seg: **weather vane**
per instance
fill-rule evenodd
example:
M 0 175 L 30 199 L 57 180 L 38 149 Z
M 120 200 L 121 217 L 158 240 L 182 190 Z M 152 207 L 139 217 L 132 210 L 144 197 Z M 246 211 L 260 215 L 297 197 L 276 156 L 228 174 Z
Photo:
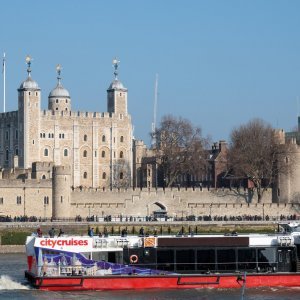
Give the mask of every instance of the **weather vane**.
M 118 74 L 118 68 L 120 61 L 116 58 L 114 58 L 112 64 L 113 62 L 113 66 L 115 70 L 114 72 L 115 78 L 115 80 L 119 79 L 117 78 Z
M 30 76 L 31 71 L 31 67 L 30 69 L 32 59 L 30 55 L 27 55 L 25 61 L 26 59 L 27 69 L 28 76 Z
M 62 66 L 59 64 L 58 63 L 56 67 L 57 75 L 58 83 L 60 83 L 60 79 L 61 79 L 60 75 L 61 75 Z

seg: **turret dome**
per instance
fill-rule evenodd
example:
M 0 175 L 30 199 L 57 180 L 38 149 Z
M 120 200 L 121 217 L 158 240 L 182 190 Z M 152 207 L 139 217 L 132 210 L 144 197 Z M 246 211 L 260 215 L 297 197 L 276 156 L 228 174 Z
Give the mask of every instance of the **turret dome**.
M 125 88 L 121 82 L 122 81 L 120 81 L 116 79 L 110 84 L 110 85 L 108 89 L 108 90 L 117 89 L 125 89 Z
M 21 84 L 19 88 L 20 90 L 23 89 L 32 89 L 36 90 L 38 89 L 39 91 L 39 87 L 37 83 L 37 82 L 32 79 L 31 76 L 27 76 L 29 77 L 23 82 Z
M 54 97 L 57 98 L 61 97 L 66 98 L 70 98 L 70 95 L 67 89 L 64 88 L 61 83 L 58 83 L 56 87 L 50 92 L 49 97 L 50 98 Z

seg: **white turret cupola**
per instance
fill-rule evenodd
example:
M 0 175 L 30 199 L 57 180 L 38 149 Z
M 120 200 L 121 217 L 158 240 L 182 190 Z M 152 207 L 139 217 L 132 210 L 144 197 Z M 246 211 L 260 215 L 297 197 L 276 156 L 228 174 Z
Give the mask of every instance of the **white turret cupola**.
M 58 112 L 65 111 L 70 111 L 71 109 L 71 100 L 69 92 L 65 89 L 61 83 L 61 76 L 60 78 L 61 73 L 61 69 L 62 69 L 60 64 L 58 64 L 56 68 L 57 74 L 57 84 L 55 88 L 51 91 L 48 97 L 48 109 L 54 111 L 60 111 Z
M 118 67 L 120 62 L 116 59 L 113 60 L 114 74 L 115 78 L 114 79 L 107 90 L 107 111 L 110 113 L 120 114 L 127 115 L 127 93 L 128 91 L 118 79 Z

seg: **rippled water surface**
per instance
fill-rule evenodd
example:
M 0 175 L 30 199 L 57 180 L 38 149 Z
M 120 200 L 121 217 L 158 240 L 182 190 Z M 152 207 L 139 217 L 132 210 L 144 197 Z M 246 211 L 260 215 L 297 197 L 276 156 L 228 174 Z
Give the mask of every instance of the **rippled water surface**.
M 172 299 L 176 300 L 183 299 L 207 299 L 229 300 L 242 299 L 242 290 L 232 289 L 201 289 L 179 290 L 153 290 L 131 291 L 115 291 L 105 292 L 101 291 L 83 292 L 48 292 L 36 290 L 27 285 L 24 276 L 24 271 L 26 267 L 26 258 L 25 254 L 0 254 L 0 299 L 20 299 L 24 300 L 35 299 L 47 300 L 54 299 L 75 299 L 79 300 L 98 299 L 118 299 L 127 300 L 146 299 L 159 300 Z M 300 300 L 300 288 L 253 288 L 245 290 L 244 300 L 256 299 L 269 300 L 287 300 L 291 299 L 296 300 Z

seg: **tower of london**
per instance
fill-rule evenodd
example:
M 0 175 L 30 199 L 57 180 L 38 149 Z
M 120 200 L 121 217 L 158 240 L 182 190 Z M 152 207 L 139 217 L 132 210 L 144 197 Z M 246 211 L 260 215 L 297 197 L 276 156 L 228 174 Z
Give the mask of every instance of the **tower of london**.
M 12 168 L 31 169 L 34 162 L 35 169 L 34 176 L 41 180 L 51 178 L 51 169 L 45 166 L 51 166 L 43 163 L 49 163 L 59 166 L 70 166 L 71 178 L 71 186 L 77 186 L 99 188 L 127 187 L 131 186 L 132 162 L 132 127 L 131 118 L 127 110 L 127 90 L 118 78 L 118 60 L 113 60 L 114 72 L 114 78 L 107 90 L 107 112 L 94 112 L 72 111 L 72 101 L 69 91 L 62 85 L 61 66 L 57 65 L 57 83 L 54 89 L 48 95 L 48 109 L 41 111 L 41 90 L 38 84 L 32 77 L 31 58 L 27 56 L 27 79 L 23 81 L 18 89 L 18 111 L 0 114 L 0 166 L 6 168 Z

